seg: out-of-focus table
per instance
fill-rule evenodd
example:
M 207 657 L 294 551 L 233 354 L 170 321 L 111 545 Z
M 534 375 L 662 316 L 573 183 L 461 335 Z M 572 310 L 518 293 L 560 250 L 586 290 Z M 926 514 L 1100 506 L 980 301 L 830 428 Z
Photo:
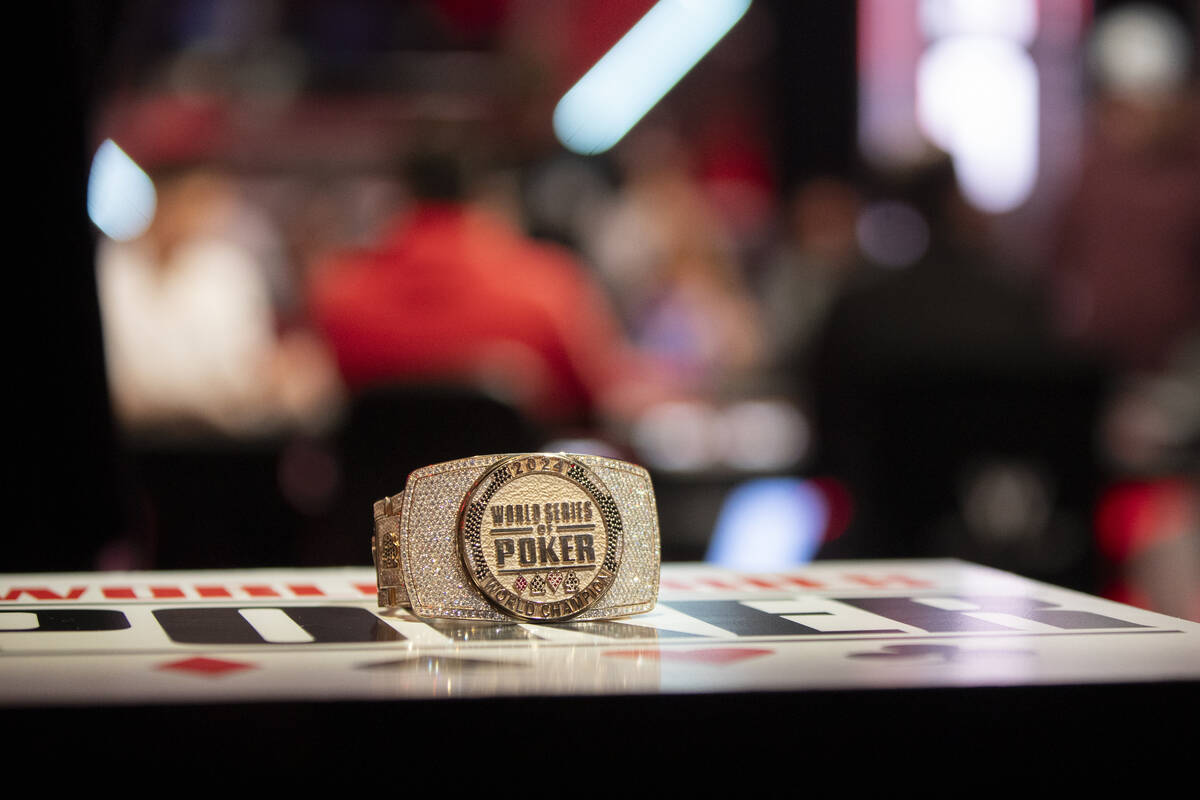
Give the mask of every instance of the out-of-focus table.
M 780 573 L 746 574 L 695 564 L 664 564 L 659 606 L 650 614 L 618 620 L 554 625 L 429 622 L 375 608 L 374 572 L 363 568 L 0 575 L 0 705 L 10 731 L 87 730 L 111 747 L 131 730 L 169 759 L 171 746 L 204 747 L 214 741 L 294 757 L 317 756 L 380 736 L 424 748 L 443 736 L 470 735 L 553 754 L 555 744 L 617 735 L 655 751 L 701 754 L 714 747 L 767 751 L 806 746 L 835 748 L 834 740 L 885 749 L 921 741 L 969 750 L 969 741 L 1063 744 L 1072 737 L 1134 734 L 1169 747 L 1176 739 L 1167 727 L 1182 722 L 1194 730 L 1200 683 L 1200 625 L 957 561 L 827 561 Z

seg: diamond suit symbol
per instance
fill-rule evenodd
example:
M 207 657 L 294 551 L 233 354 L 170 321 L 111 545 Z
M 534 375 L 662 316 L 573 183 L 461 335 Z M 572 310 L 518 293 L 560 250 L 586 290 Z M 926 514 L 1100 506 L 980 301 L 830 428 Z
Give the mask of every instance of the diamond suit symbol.
M 256 668 L 255 664 L 204 657 L 195 657 L 183 660 L 160 665 L 159 669 L 175 670 L 200 676 L 211 677 L 221 677 L 227 674 L 243 670 Z

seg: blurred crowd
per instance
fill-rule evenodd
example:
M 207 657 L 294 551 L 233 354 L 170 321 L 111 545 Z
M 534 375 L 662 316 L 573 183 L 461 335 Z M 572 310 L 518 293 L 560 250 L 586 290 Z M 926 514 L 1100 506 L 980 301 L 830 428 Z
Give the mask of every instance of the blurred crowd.
M 96 266 L 110 392 L 128 456 L 126 530 L 103 551 L 101 567 L 182 567 L 365 562 L 368 501 L 401 489 L 406 471 L 434 461 L 509 449 L 557 449 L 615 454 L 649 466 L 657 483 L 666 558 L 701 558 L 739 526 L 722 510 L 725 498 L 786 495 L 776 520 L 782 538 L 805 538 L 755 562 L 784 569 L 802 557 L 960 556 L 1200 620 L 1200 104 L 1187 62 L 1158 82 L 1095 70 L 1075 178 L 1038 223 L 1036 248 L 1011 247 L 1012 226 L 967 202 L 950 156 L 931 147 L 902 168 L 811 169 L 785 179 L 765 115 L 738 105 L 757 102 L 745 51 L 768 47 L 769 13 L 748 17 L 711 81 L 684 94 L 712 110 L 701 127 L 685 102 L 649 116 L 607 155 L 569 155 L 540 127 L 558 75 L 587 64 L 589 38 L 545 37 L 544 28 L 579 20 L 526 2 L 408 4 L 388 31 L 336 28 L 380 16 L 312 12 L 309 41 L 283 37 L 276 18 L 225 2 L 210 7 L 230 17 L 189 41 L 176 32 L 139 92 L 114 93 L 96 125 L 153 184 L 156 201 L 136 235 L 98 238 Z M 399 109 L 348 100 L 345 44 L 391 36 L 398 51 L 427 51 L 402 70 L 422 91 Z M 180 3 L 168 19 L 182 27 L 201 4 Z M 327 86 L 304 86 L 305 56 Z M 274 138 L 286 125 L 298 126 L 294 141 Z

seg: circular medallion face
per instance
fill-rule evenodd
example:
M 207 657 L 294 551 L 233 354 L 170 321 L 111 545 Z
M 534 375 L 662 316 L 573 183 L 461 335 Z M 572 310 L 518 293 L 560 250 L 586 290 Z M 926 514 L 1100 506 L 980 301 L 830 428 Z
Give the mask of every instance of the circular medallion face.
M 593 472 L 569 456 L 546 454 L 514 456 L 495 464 L 475 485 L 464 501 L 459 521 L 459 549 L 466 570 L 484 597 L 506 614 L 529 621 L 560 621 L 576 616 L 595 604 L 613 584 L 621 558 L 623 535 L 622 520 L 610 492 Z

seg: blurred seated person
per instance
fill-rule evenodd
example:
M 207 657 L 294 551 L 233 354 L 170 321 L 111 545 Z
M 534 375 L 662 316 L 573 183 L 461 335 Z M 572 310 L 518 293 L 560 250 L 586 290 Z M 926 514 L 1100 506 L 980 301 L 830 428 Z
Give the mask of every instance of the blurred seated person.
M 152 222 L 141 236 L 129 242 L 103 241 L 97 250 L 97 275 L 110 388 L 117 416 L 126 429 L 188 435 L 226 434 L 235 436 L 265 433 L 287 425 L 319 425 L 338 397 L 337 377 L 319 339 L 301 332 L 278 337 L 268 276 L 251 249 L 235 233 L 239 197 L 234 184 L 224 176 L 202 169 L 184 169 L 157 176 L 158 202 Z
M 587 244 L 592 260 L 623 306 L 627 325 L 637 345 L 659 357 L 677 380 L 696 393 L 712 393 L 753 374 L 764 364 L 765 339 L 759 306 L 747 288 L 731 232 L 695 175 L 692 151 L 686 142 L 669 130 L 652 127 L 634 134 L 621 145 L 620 156 L 624 181 L 621 191 L 596 216 Z
M 1051 280 L 1058 329 L 1067 339 L 1090 349 L 1121 373 L 1158 373 L 1170 368 L 1171 361 L 1200 335 L 1200 97 L 1189 83 L 1187 31 L 1166 10 L 1136 6 L 1107 13 L 1097 25 L 1088 47 L 1098 95 L 1091 101 L 1091 124 L 1085 144 L 1078 183 L 1061 220 Z M 1145 49 L 1140 58 L 1129 58 L 1131 46 Z
M 762 279 L 761 300 L 775 368 L 785 372 L 799 372 L 807 368 L 807 361 L 837 298 L 852 282 L 862 265 L 862 256 L 858 249 L 855 227 L 861 204 L 857 189 L 851 184 L 839 178 L 828 176 L 806 180 L 793 194 L 783 226 L 781 238 L 768 258 Z
M 857 503 L 853 528 L 822 551 L 823 558 L 959 556 L 1061 582 L 1072 580 L 1082 558 L 1051 564 L 1042 553 L 1082 553 L 1086 541 L 1077 528 L 1029 522 L 1021 536 L 996 536 L 967 516 L 966 487 L 980 486 L 981 464 L 1005 476 L 1023 474 L 1008 463 L 1045 465 L 1055 470 L 1056 502 L 1078 509 L 1090 488 L 1091 378 L 1055 351 L 1037 296 L 1011 279 L 988 247 L 988 219 L 960 193 L 951 159 L 936 152 L 910 173 L 882 177 L 879 197 L 868 205 L 891 210 L 862 226 L 876 243 L 863 254 L 870 259 L 907 252 L 911 263 L 867 271 L 835 297 L 810 362 L 824 468 L 848 482 Z M 1039 543 L 1020 551 L 1015 542 Z
M 656 393 L 660 384 L 645 361 L 628 346 L 601 292 L 568 251 L 534 240 L 465 201 L 464 181 L 458 164 L 447 156 L 421 155 L 410 160 L 405 174 L 415 205 L 397 217 L 377 247 L 337 254 L 316 272 L 310 288 L 311 313 L 332 347 L 343 377 L 351 390 L 400 381 L 467 384 L 489 390 L 537 419 L 556 423 L 582 421 L 591 411 L 621 417 L 633 412 Z

